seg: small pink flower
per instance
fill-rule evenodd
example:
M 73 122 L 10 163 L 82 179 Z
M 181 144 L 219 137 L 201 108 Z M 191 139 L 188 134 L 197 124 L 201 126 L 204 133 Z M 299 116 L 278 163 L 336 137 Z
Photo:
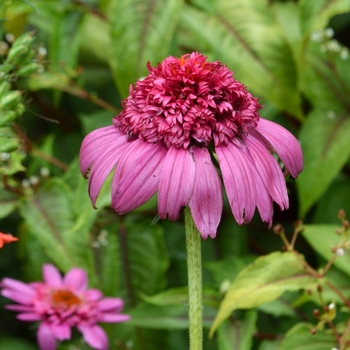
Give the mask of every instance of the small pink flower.
M 258 111 L 261 107 L 258 102 L 241 83 L 234 79 L 233 74 L 227 67 L 219 62 L 207 62 L 205 56 L 193 52 L 179 58 L 169 57 L 153 68 L 148 64 L 149 74 L 145 79 L 137 81 L 134 87 L 130 86 L 130 94 L 123 102 L 123 111 L 112 120 L 114 125 L 95 130 L 85 137 L 81 147 L 80 156 L 81 173 L 86 177 L 89 171 L 89 192 L 93 205 L 108 174 L 115 169 L 112 187 L 112 206 L 119 215 L 137 208 L 158 192 L 158 212 L 161 219 L 178 220 L 182 207 L 189 206 L 194 221 L 203 238 L 215 237 L 223 208 L 222 181 L 234 216 L 238 224 L 249 223 L 257 207 L 263 221 L 272 224 L 273 200 L 284 210 L 288 208 L 289 204 L 283 173 L 273 154 L 277 153 L 285 168 L 284 172 L 297 177 L 303 166 L 303 157 L 299 143 L 291 133 L 277 124 L 259 117 Z
M 84 270 L 77 268 L 72 268 L 63 278 L 53 265 L 47 264 L 43 266 L 43 282 L 35 282 L 28 284 L 9 278 L 4 278 L 0 284 L 2 288 L 1 295 L 18 303 L 20 305 L 8 305 L 7 308 L 19 312 L 17 319 L 24 321 L 41 321 L 37 334 L 38 343 L 41 350 L 56 350 L 56 342 L 71 339 L 71 328 L 75 327 L 82 333 L 85 340 L 93 349 L 108 350 L 108 339 L 105 331 L 96 323 L 101 322 L 115 323 L 127 321 L 131 317 L 120 313 L 123 308 L 123 300 L 118 298 L 103 298 L 102 292 L 96 289 L 87 289 L 87 276 Z

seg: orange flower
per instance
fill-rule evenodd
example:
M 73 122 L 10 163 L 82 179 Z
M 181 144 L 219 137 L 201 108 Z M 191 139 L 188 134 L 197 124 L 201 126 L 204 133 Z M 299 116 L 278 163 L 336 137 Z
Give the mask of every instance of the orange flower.
M 0 232 L 0 248 L 2 248 L 5 243 L 10 243 L 14 241 L 16 241 L 19 239 L 15 237 L 14 238 L 11 234 L 7 234 Z

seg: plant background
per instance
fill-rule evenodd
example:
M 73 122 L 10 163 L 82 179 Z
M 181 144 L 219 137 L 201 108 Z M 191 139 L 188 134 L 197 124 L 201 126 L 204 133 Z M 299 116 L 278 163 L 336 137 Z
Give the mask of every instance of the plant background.
M 151 226 L 156 213 L 156 197 L 130 214 L 119 217 L 110 209 L 110 180 L 103 188 L 94 211 L 88 198 L 87 183 L 78 170 L 78 154 L 82 139 L 88 132 L 111 123 L 111 118 L 120 111 L 122 98 L 127 97 L 129 85 L 147 74 L 146 64 L 149 60 L 153 66 L 169 55 L 179 56 L 195 50 L 226 64 L 264 106 L 260 116 L 280 123 L 298 137 L 304 152 L 305 169 L 296 181 L 287 180 L 291 208 L 284 213 L 275 208 L 274 224 L 280 223 L 285 229 L 287 238 L 291 238 L 296 220 L 303 219 L 305 231 L 297 238 L 295 247 L 315 270 L 324 268 L 330 259 L 335 262 L 325 275 L 307 274 L 294 251 L 282 252 L 284 243 L 256 217 L 249 225 L 237 226 L 226 202 L 217 238 L 202 241 L 204 271 L 204 350 L 257 350 L 298 349 L 302 344 L 309 350 L 349 349 L 349 326 L 350 256 L 346 231 L 341 239 L 334 231 L 342 225 L 337 216 L 341 208 L 350 214 L 350 61 L 348 50 L 350 43 L 350 0 L 303 0 L 295 1 L 237 0 L 2 0 L 0 4 L 0 130 L 0 230 L 19 237 L 19 241 L 0 250 L 0 277 L 10 277 L 26 281 L 41 280 L 41 264 L 51 261 L 64 272 L 76 265 L 87 270 L 91 287 L 98 287 L 108 296 L 123 297 L 132 320 L 126 324 L 106 325 L 112 350 L 188 349 L 185 241 L 183 222 L 160 221 Z M 37 350 L 35 338 L 36 325 L 17 321 L 14 313 L 3 308 L 8 300 L 0 298 L 0 350 Z M 60 349 L 89 349 L 77 333 L 72 340 L 61 344 Z M 208 333 L 226 293 L 218 318 L 223 322 L 209 340 Z M 333 246 L 343 249 L 343 256 L 335 257 L 331 250 Z M 324 318 L 315 319 L 313 309 L 320 309 Z M 332 302 L 338 306 L 335 313 L 324 306 Z M 12 41 L 24 35 L 25 41 L 20 45 Z M 314 336 L 310 334 L 310 327 L 319 328 Z M 330 288 L 328 280 L 345 298 Z

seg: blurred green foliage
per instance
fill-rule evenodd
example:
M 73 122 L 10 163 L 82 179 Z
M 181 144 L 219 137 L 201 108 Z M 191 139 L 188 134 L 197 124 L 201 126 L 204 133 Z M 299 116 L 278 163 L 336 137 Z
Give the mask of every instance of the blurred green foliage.
M 151 226 L 156 213 L 156 200 L 152 199 L 133 213 L 119 217 L 110 209 L 110 179 L 104 186 L 94 211 L 88 198 L 87 181 L 82 178 L 78 166 L 79 147 L 84 136 L 92 130 L 111 123 L 111 118 L 119 112 L 130 85 L 147 74 L 146 63 L 156 64 L 168 56 L 198 51 L 227 65 L 264 106 L 261 115 L 282 124 L 298 137 L 304 152 L 305 168 L 295 183 L 289 180 L 290 210 L 282 213 L 276 208 L 274 222 L 281 224 L 285 229 L 267 230 L 257 217 L 250 225 L 237 226 L 226 203 L 216 239 L 202 242 L 204 272 L 204 350 L 273 350 L 350 348 L 350 294 L 349 243 L 346 220 L 337 218 L 338 210 L 343 209 L 350 214 L 350 36 L 350 0 L 234 0 L 1 0 L 0 9 L 0 230 L 18 236 L 20 240 L 0 250 L 0 277 L 11 277 L 26 281 L 41 280 L 41 264 L 51 261 L 65 272 L 75 265 L 87 270 L 91 287 L 98 287 L 108 296 L 124 297 L 131 322 L 105 326 L 110 338 L 110 349 L 127 350 L 188 349 L 187 290 L 184 229 L 182 222 L 161 221 Z M 8 301 L 0 298 L 0 350 L 30 350 L 36 348 L 34 325 L 17 322 L 14 313 L 3 308 Z M 78 336 L 60 345 L 61 349 L 88 349 Z M 293 229 L 293 223 L 301 218 L 305 225 Z M 213 338 L 207 338 L 211 327 Z

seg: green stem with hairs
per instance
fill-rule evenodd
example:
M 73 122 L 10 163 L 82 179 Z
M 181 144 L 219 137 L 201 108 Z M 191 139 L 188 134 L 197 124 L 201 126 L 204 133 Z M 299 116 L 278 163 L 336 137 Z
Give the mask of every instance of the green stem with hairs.
M 202 299 L 202 277 L 201 254 L 201 236 L 193 221 L 189 208 L 185 207 L 185 221 L 186 241 L 187 259 L 188 281 L 189 305 L 189 326 L 190 350 L 202 350 L 203 336 L 203 332 Z

